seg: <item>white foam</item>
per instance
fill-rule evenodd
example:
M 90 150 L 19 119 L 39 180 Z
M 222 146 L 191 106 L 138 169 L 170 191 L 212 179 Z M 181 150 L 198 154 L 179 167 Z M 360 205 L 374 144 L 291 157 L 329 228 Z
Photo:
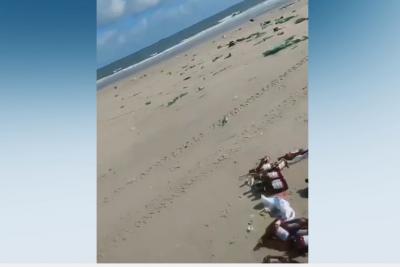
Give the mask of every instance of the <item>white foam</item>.
M 240 11 L 237 11 L 233 13 L 228 16 L 227 16 L 224 18 L 218 21 L 218 23 L 222 23 L 230 20 L 233 19 L 233 18 L 241 13 Z
M 159 53 L 153 53 L 150 57 L 132 65 L 128 67 L 122 69 L 110 75 L 104 77 L 96 81 L 97 85 L 101 84 L 109 79 L 113 79 L 116 75 L 120 75 L 128 71 L 145 63 L 155 60 L 160 57 L 168 54 L 180 48 L 185 45 L 187 45 L 205 36 L 206 35 L 211 33 L 229 22 L 233 22 L 237 20 L 241 19 L 246 16 L 252 15 L 258 15 L 252 13 L 257 13 L 257 12 L 268 8 L 272 5 L 286 0 L 270 0 L 258 4 L 241 13 L 237 14 L 237 12 L 233 13 L 229 16 L 225 17 L 226 18 L 220 20 L 219 23 L 196 34 L 190 37 L 183 40 L 178 44 L 167 49 Z

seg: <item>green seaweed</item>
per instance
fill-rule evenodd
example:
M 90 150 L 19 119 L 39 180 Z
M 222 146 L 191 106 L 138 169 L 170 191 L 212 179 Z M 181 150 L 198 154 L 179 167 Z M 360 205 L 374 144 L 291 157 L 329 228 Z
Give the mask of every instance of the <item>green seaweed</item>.
M 293 40 L 295 36 L 293 35 L 291 36 L 285 40 L 285 43 L 289 42 Z
M 268 33 L 266 32 L 258 32 L 252 37 L 255 37 L 247 40 L 245 41 L 248 42 L 249 42 L 257 39 L 266 34 Z
M 266 32 L 257 32 L 253 33 L 247 36 L 248 37 L 243 37 L 236 40 L 236 42 L 240 42 L 245 40 L 250 41 L 253 39 L 256 39 L 266 34 Z
M 169 101 L 167 105 L 168 107 L 172 105 L 179 99 L 183 97 L 189 93 L 186 92 L 184 93 L 182 93 L 178 96 L 173 99 L 174 100 Z
M 294 36 L 291 36 L 284 41 L 284 43 L 273 48 L 264 52 L 263 53 L 264 57 L 275 54 L 282 50 L 287 48 L 300 42 L 307 40 L 309 38 L 306 36 L 301 37 L 303 38 L 298 38 L 294 39 Z
M 308 20 L 308 18 L 299 18 L 293 23 L 298 24 L 306 20 Z
M 280 18 L 275 20 L 275 24 L 282 24 L 290 20 L 295 17 L 296 17 L 295 14 L 294 16 L 290 16 L 285 18 Z
M 271 21 L 270 20 L 260 23 L 261 29 L 264 29 L 270 25 Z

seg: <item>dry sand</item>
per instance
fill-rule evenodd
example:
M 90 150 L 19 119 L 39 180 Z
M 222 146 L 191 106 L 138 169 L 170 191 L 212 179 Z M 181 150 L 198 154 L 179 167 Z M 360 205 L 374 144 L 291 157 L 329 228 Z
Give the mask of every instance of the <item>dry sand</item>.
M 288 7 L 271 11 L 233 30 L 195 47 L 188 51 L 98 91 L 98 262 L 261 262 L 265 255 L 283 255 L 283 252 L 265 248 L 253 251 L 254 246 L 272 220 L 269 216 L 263 217 L 258 214 L 260 207 L 260 198 L 245 193 L 250 190 L 239 177 L 255 165 L 258 159 L 267 154 L 274 158 L 300 147 L 307 148 L 307 81 L 308 41 L 306 40 L 265 58 L 263 52 L 281 44 L 292 35 L 299 38 L 308 35 L 308 22 L 294 23 L 297 18 L 308 17 L 307 1 L 301 0 Z M 290 188 L 285 195 L 295 209 L 298 216 L 308 217 L 308 199 L 298 192 L 307 188 L 308 166 L 307 158 L 283 171 Z M 241 41 L 232 47 L 216 48 L 255 32 L 267 32 L 259 38 Z M 292 15 L 298 16 L 282 24 L 269 26 L 261 31 L 260 23 Z M 276 26 L 282 27 L 283 36 L 272 30 Z M 255 229 L 250 232 L 245 231 L 250 221 Z M 221 121 L 226 116 L 229 122 L 222 126 Z M 296 259 L 305 263 L 307 258 Z

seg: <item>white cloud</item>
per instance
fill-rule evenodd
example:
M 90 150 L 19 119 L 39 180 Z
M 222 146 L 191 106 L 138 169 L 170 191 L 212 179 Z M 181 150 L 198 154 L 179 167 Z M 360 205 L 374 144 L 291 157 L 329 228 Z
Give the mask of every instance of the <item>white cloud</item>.
M 103 64 L 104 60 L 116 59 L 124 56 L 129 53 L 133 52 L 130 47 L 135 45 L 142 40 L 143 36 L 148 28 L 148 21 L 146 18 L 142 18 L 142 19 L 128 28 L 119 29 L 114 27 L 113 29 L 109 30 L 102 31 L 97 33 L 97 48 L 98 62 Z M 142 38 L 138 38 L 139 35 Z
M 142 33 L 147 29 L 148 25 L 148 20 L 146 18 L 142 18 L 139 22 L 133 25 L 132 26 L 129 31 L 129 34 L 134 36 L 135 35 Z
M 132 39 L 136 37 L 137 35 L 145 33 L 146 30 L 148 26 L 148 22 L 146 18 L 142 18 L 139 22 L 126 29 L 118 29 L 107 30 L 98 34 L 97 39 L 97 49 L 101 49 L 106 46 L 112 44 L 116 45 L 116 44 L 120 45 L 126 43 L 127 41 Z
M 97 25 L 102 26 L 113 22 L 124 16 L 136 14 L 144 11 L 159 4 L 163 0 L 97 0 Z
M 145 10 L 151 7 L 155 6 L 160 3 L 160 0 L 130 0 L 129 3 L 129 8 L 131 13 L 137 13 Z
M 153 43 L 197 22 L 232 4 L 241 0 L 192 0 L 178 1 L 158 0 L 97 0 L 98 9 L 97 12 L 98 16 L 97 45 L 98 64 L 101 65 L 108 63 L 123 57 Z M 160 9 L 161 3 L 166 3 Z M 150 8 L 153 12 L 147 12 Z M 139 14 L 144 11 L 146 14 Z
M 106 24 L 107 23 L 115 20 L 122 16 L 124 14 L 126 6 L 126 0 L 97 0 L 97 21 L 98 25 Z
M 103 46 L 115 37 L 116 33 L 117 33 L 116 30 L 111 30 L 104 32 L 97 36 L 97 47 L 101 47 Z

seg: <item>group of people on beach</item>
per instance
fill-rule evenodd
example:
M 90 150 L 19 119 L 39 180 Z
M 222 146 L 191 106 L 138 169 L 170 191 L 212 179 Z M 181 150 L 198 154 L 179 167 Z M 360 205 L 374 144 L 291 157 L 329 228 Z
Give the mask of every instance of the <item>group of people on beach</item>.
M 248 175 L 249 176 L 248 183 L 251 188 L 261 193 L 261 201 L 264 206 L 260 213 L 269 213 L 270 216 L 275 219 L 267 228 L 265 233 L 256 246 L 258 248 L 272 242 L 277 241 L 281 243 L 281 247 L 288 252 L 288 258 L 278 257 L 280 261 L 290 261 L 290 255 L 303 255 L 308 253 L 308 218 L 296 218 L 295 212 L 288 201 L 279 194 L 289 189 L 288 184 L 282 172 L 286 168 L 308 155 L 308 149 L 297 149 L 278 158 L 274 163 L 269 156 L 263 157 L 254 169 L 249 170 Z M 271 256 L 267 257 L 267 261 L 271 259 Z

